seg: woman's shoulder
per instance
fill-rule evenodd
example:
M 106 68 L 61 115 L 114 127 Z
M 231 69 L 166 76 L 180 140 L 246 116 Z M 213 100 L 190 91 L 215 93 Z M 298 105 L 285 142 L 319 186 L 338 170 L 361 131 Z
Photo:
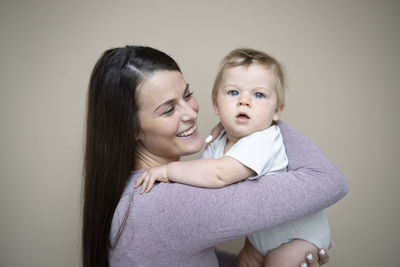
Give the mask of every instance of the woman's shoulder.
M 126 224 L 130 224 L 130 220 L 133 216 L 137 218 L 142 218 L 142 219 L 146 217 L 144 213 L 145 209 L 139 208 L 143 205 L 138 205 L 141 199 L 136 196 L 139 195 L 138 190 L 134 188 L 135 182 L 140 175 L 144 171 L 135 171 L 131 173 L 126 185 L 123 193 L 120 199 L 114 212 L 111 229 L 111 242 L 115 238 L 117 238 L 121 230 Z
M 121 217 L 128 216 L 126 213 L 133 216 L 137 220 L 145 220 L 148 213 L 153 217 L 158 213 L 156 212 L 163 203 L 168 195 L 169 190 L 163 186 L 159 186 L 157 183 L 150 192 L 146 193 L 140 194 L 140 187 L 135 189 L 135 182 L 145 170 L 132 171 L 125 187 L 125 189 L 116 208 L 115 212 L 114 217 Z M 160 184 L 166 185 L 164 182 Z
M 176 252 L 171 248 L 172 244 L 165 242 L 174 237 L 173 234 L 165 235 L 165 231 L 162 231 L 164 226 L 162 218 L 166 215 L 163 213 L 165 198 L 168 191 L 168 186 L 160 188 L 157 184 L 149 193 L 139 194 L 140 188 L 135 188 L 135 181 L 143 171 L 138 171 L 131 174 L 128 181 L 124 192 L 118 204 L 114 213 L 111 230 L 110 237 L 111 244 L 113 248 L 110 251 L 110 258 L 113 262 L 121 265 L 122 261 L 126 265 L 135 266 L 139 263 L 147 262 L 151 266 L 160 266 L 160 264 L 155 262 L 160 258 L 168 258 Z

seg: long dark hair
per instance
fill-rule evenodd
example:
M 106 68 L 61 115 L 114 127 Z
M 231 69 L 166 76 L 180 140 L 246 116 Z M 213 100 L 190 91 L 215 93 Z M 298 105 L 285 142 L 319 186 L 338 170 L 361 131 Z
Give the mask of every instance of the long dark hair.
M 88 92 L 86 144 L 84 160 L 82 247 L 83 267 L 100 267 L 109 265 L 108 260 L 109 249 L 112 247 L 110 243 L 110 232 L 113 215 L 126 185 L 130 172 L 134 170 L 136 162 L 136 153 L 137 145 L 136 138 L 140 125 L 137 113 L 138 105 L 136 88 L 150 75 L 159 70 L 171 70 L 180 71 L 179 66 L 171 57 L 160 51 L 149 47 L 133 46 L 128 46 L 120 48 L 110 49 L 103 54 L 94 67 L 90 80 Z

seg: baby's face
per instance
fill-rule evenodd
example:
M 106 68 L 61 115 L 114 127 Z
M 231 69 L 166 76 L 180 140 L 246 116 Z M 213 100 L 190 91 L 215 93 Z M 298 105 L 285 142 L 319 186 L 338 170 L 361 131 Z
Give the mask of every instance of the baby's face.
M 277 106 L 277 95 L 274 86 L 274 76 L 272 72 L 261 65 L 257 64 L 253 64 L 249 66 L 239 66 L 225 69 L 223 73 L 214 104 L 215 113 L 220 116 L 221 122 L 225 129 L 230 140 L 235 141 L 254 132 L 268 128 L 271 124 L 273 120 L 277 120 L 282 108 Z

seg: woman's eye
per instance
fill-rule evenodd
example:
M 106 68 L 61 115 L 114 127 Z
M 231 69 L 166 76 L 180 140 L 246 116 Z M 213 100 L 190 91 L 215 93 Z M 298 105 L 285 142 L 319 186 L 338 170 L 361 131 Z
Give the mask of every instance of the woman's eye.
M 240 93 L 236 90 L 230 90 L 229 89 L 228 94 L 232 96 L 236 96 Z
M 174 105 L 172 106 L 171 106 L 166 110 L 161 114 L 163 115 L 168 115 L 172 114 L 175 109 L 175 105 Z
M 257 92 L 253 94 L 255 95 L 254 96 L 257 98 L 264 98 L 265 96 L 263 93 Z
M 189 100 L 193 94 L 193 92 L 189 92 L 185 94 L 184 97 L 185 100 Z

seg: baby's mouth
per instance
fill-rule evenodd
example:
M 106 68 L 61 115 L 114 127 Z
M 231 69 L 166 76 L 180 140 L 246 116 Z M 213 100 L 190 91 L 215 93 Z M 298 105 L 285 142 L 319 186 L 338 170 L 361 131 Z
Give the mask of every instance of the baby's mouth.
M 177 134 L 178 137 L 186 137 L 191 135 L 196 131 L 197 127 L 197 125 L 194 125 L 193 127 L 181 133 Z
M 245 113 L 240 113 L 235 117 L 238 119 L 247 120 L 251 118 Z
M 243 112 L 239 113 L 236 117 L 236 122 L 242 124 L 246 124 L 248 123 L 250 119 L 249 115 L 248 115 L 245 113 L 241 113 Z

